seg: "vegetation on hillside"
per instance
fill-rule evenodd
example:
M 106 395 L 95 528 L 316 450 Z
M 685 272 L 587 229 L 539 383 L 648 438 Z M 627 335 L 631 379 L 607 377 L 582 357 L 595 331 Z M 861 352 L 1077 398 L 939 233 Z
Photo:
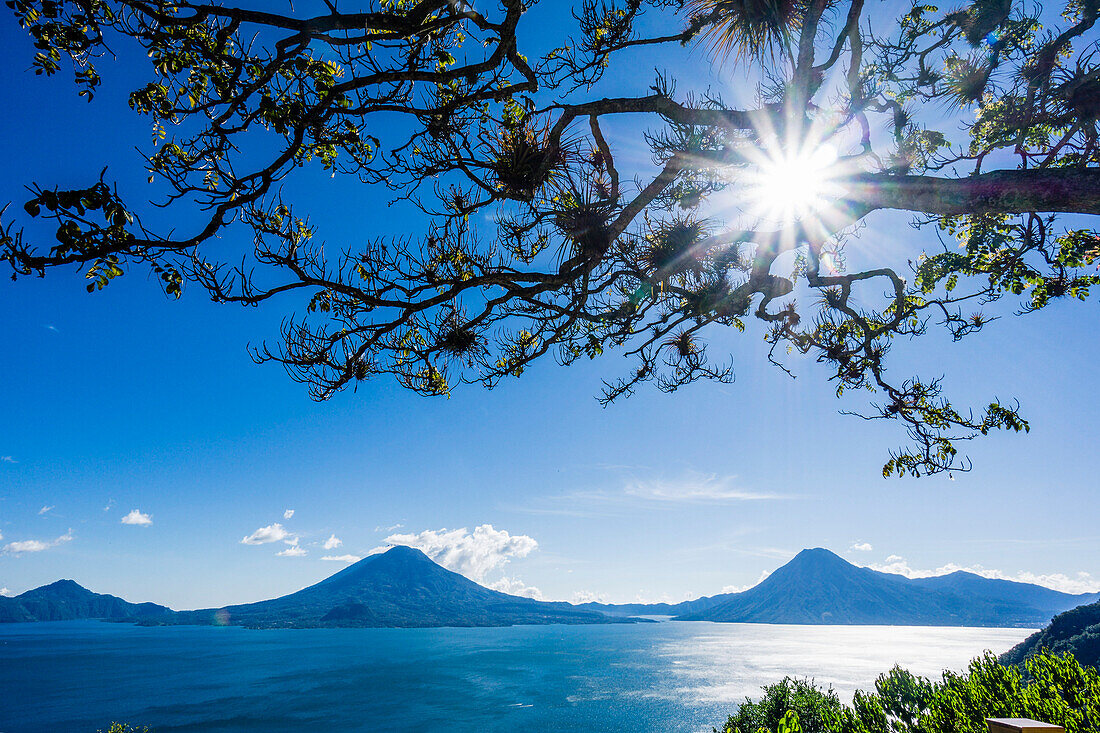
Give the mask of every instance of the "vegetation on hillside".
M 1081 664 L 1100 668 L 1100 601 L 1087 605 L 1083 605 L 1055 616 L 1049 625 L 1037 632 L 1000 657 L 1001 663 L 1017 665 L 1023 667 L 1028 659 L 1045 650 L 1056 653 L 1072 653 Z
M 786 712 L 794 710 L 803 733 L 987 733 L 987 717 L 1023 717 L 1060 725 L 1069 733 L 1100 733 L 1100 670 L 1080 664 L 1071 654 L 1053 654 L 1045 650 L 1026 660 L 1026 674 L 1019 667 L 1002 665 L 991 653 L 973 660 L 965 673 L 944 672 L 940 681 L 920 677 L 898 667 L 878 677 L 873 691 L 856 691 L 851 705 L 844 705 L 832 689 L 823 689 L 809 680 L 788 678 L 765 688 L 762 699 L 746 701 L 721 729 L 723 733 L 756 733 L 779 730 Z

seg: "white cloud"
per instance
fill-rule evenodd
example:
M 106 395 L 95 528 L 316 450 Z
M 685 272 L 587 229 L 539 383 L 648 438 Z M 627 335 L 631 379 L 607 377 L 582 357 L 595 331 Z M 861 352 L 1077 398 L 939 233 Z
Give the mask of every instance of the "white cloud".
M 72 530 L 70 528 L 67 533 L 51 541 L 30 540 L 18 541 L 9 543 L 3 547 L 2 552 L 6 554 L 12 554 L 16 555 L 24 553 L 31 553 L 44 551 L 73 540 Z
M 511 595 L 525 597 L 543 601 L 543 596 L 539 588 L 527 585 L 522 581 L 515 578 L 503 577 L 493 583 L 487 584 L 489 588 L 495 590 Z
M 571 603 L 575 604 L 594 603 L 603 603 L 604 601 L 602 596 L 590 591 L 578 591 L 573 594 Z
M 1087 572 L 1078 572 L 1073 577 L 1062 573 L 1040 574 L 1023 571 L 1013 574 L 1006 573 L 1000 570 L 986 568 L 980 565 L 966 566 L 950 563 L 934 569 L 923 569 L 913 568 L 902 556 L 890 555 L 884 564 L 868 564 L 871 569 L 889 573 L 899 574 L 909 578 L 920 578 L 940 576 L 959 571 L 969 572 L 986 578 L 1006 580 L 1038 585 L 1062 592 L 1075 594 L 1100 592 L 1100 578 L 1094 578 Z
M 873 546 L 869 543 L 865 542 L 855 542 L 850 546 L 849 550 L 864 552 L 868 552 L 873 550 Z
M 56 507 L 53 505 L 45 505 L 38 511 L 38 515 L 44 515 Z
M 337 548 L 343 544 L 343 542 L 333 534 L 323 543 L 323 549 L 328 550 L 332 550 Z
M 292 544 L 294 542 L 287 542 L 288 538 L 293 539 L 293 536 L 279 523 L 275 523 L 258 529 L 250 535 L 243 538 L 240 543 L 250 545 L 258 545 L 282 541 Z
M 295 512 L 295 510 L 291 509 L 286 509 L 283 514 L 284 518 L 288 520 L 292 518 Z
M 764 569 L 756 582 L 741 586 L 729 585 L 723 587 L 720 592 L 724 594 L 727 593 L 739 593 L 754 587 L 762 582 L 770 575 L 772 571 Z
M 376 526 L 374 529 L 375 532 L 392 532 L 396 530 L 404 527 L 404 524 L 398 523 L 387 527 L 380 526 Z
M 10 553 L 40 552 L 50 548 L 52 543 L 36 540 L 26 540 L 24 541 L 11 542 L 4 547 L 4 551 Z
M 776 494 L 755 492 L 736 487 L 736 476 L 720 476 L 714 473 L 706 474 L 692 471 L 677 479 L 671 480 L 658 479 L 632 480 L 624 487 L 624 493 L 628 496 L 657 502 L 718 502 L 777 499 L 782 497 Z
M 153 524 L 150 514 L 140 512 L 138 509 L 133 509 L 128 514 L 121 518 L 121 523 L 129 525 L 148 526 Z
M 8 455 L 10 456 L 0 456 L 0 462 L 4 463 L 15 464 L 19 462 L 13 458 L 15 457 Z
M 453 530 L 426 530 L 417 534 L 393 534 L 383 540 L 390 546 L 405 545 L 420 549 L 433 560 L 446 568 L 459 573 L 477 582 L 483 582 L 487 574 L 501 568 L 512 559 L 526 557 L 539 546 L 536 540 L 528 535 L 512 535 L 504 530 L 497 530 L 487 523 L 476 527 L 471 534 L 465 527 Z
M 293 545 L 276 553 L 276 556 L 289 557 L 298 557 L 305 556 L 308 551 L 296 544 Z
M 676 478 L 627 478 L 618 489 L 583 490 L 568 492 L 540 499 L 529 505 L 514 507 L 516 511 L 533 514 L 589 517 L 647 509 L 657 509 L 674 504 L 725 504 L 749 501 L 779 500 L 793 498 L 789 495 L 755 491 L 741 487 L 736 476 L 689 471 Z
M 357 562 L 362 559 L 361 557 L 349 554 L 333 556 L 323 556 L 321 559 L 325 561 L 352 563 Z
M 15 596 L 13 595 L 15 594 L 6 587 L 2 587 L 0 590 L 0 596 L 9 597 Z

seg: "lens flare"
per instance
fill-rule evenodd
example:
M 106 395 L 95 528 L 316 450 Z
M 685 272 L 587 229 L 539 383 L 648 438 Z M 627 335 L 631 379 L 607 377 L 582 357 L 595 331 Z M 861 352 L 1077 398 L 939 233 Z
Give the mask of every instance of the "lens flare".
M 838 156 L 836 149 L 828 143 L 823 143 L 810 150 L 802 150 L 763 156 L 756 164 L 756 170 L 749 180 L 749 196 L 751 200 L 753 213 L 763 219 L 779 223 L 788 223 L 819 215 L 835 197 L 836 188 L 832 181 L 833 169 L 837 162 Z

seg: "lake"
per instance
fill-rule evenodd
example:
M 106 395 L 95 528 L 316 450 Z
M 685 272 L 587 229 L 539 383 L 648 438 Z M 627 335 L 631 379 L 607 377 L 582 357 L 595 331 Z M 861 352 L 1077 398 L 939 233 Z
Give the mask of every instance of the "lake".
M 149 726 L 157 731 L 515 731 L 613 731 L 617 733 L 696 732 L 718 727 L 746 696 L 757 697 L 760 688 L 789 674 L 811 677 L 849 699 L 855 688 L 869 689 L 877 675 L 897 663 L 919 674 L 938 675 L 944 668 L 960 670 L 984 649 L 1002 653 L 1031 633 L 1024 629 L 917 627 L 797 626 L 687 622 L 630 625 L 550 626 L 462 629 L 330 629 L 258 631 L 231 627 L 139 627 L 90 621 L 0 625 L 0 733 L 94 731 L 116 720 Z

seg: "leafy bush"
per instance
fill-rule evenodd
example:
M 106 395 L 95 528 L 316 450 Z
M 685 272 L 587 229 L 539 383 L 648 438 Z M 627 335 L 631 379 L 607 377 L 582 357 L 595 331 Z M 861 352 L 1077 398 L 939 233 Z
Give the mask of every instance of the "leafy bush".
M 723 733 L 756 733 L 761 729 L 770 732 L 779 730 L 781 722 L 789 710 L 795 713 L 802 733 L 826 733 L 835 729 L 834 725 L 844 707 L 833 690 L 823 690 L 810 680 L 787 677 L 780 682 L 763 688 L 765 694 L 758 702 L 746 701 L 728 721 L 723 729 Z
M 726 722 L 722 733 L 755 733 L 778 730 L 787 711 L 795 711 L 804 733 L 986 733 L 988 717 L 1025 717 L 1059 725 L 1068 733 L 1100 733 L 1100 670 L 1079 664 L 1070 653 L 1059 655 L 1044 651 L 1026 661 L 1026 676 L 1016 667 L 1000 665 L 991 653 L 973 660 L 965 673 L 944 672 L 941 681 L 930 681 L 897 667 L 877 678 L 874 692 L 856 691 L 851 706 L 843 705 L 834 691 L 816 686 L 813 681 L 790 678 L 764 688 L 764 696 L 758 701 L 749 700 Z

